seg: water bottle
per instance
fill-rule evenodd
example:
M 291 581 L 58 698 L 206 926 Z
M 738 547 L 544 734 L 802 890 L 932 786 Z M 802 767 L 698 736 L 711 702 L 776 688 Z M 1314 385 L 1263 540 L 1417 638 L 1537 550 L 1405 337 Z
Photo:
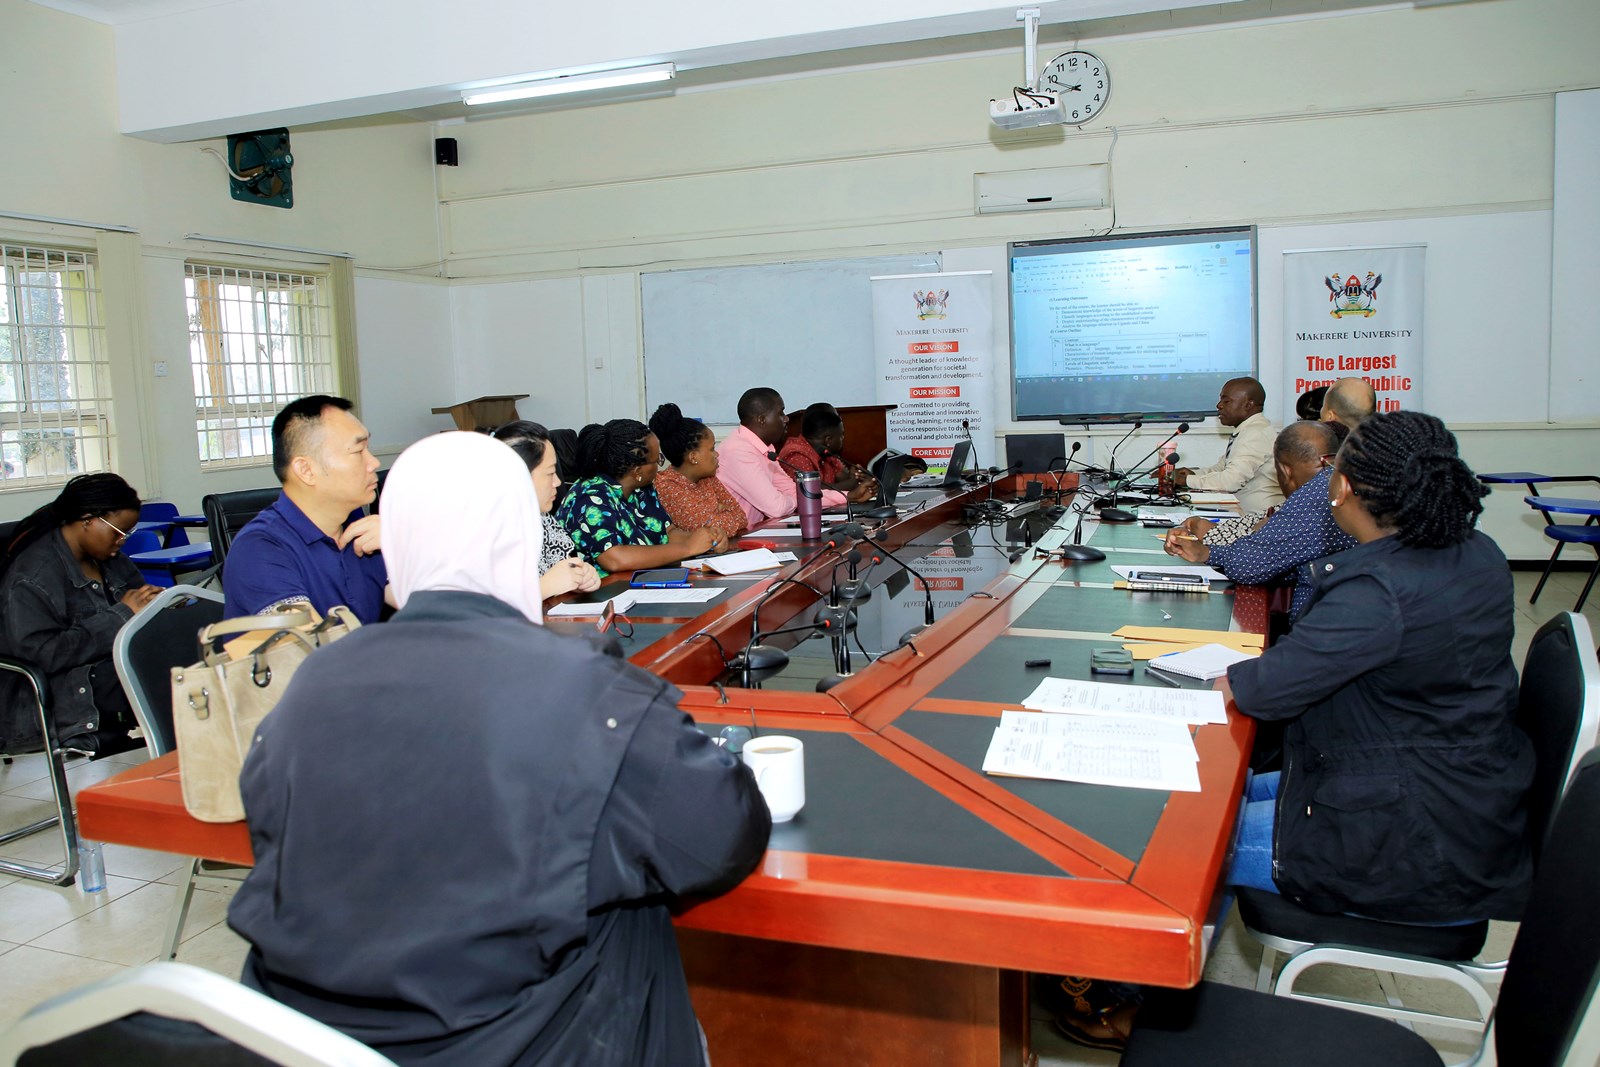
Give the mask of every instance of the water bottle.
M 797 510 L 803 540 L 818 540 L 821 535 L 822 490 L 819 471 L 801 471 L 796 474 L 796 488 Z
M 102 892 L 107 887 L 101 843 L 80 838 L 78 842 L 79 867 L 78 876 L 80 887 L 84 893 Z

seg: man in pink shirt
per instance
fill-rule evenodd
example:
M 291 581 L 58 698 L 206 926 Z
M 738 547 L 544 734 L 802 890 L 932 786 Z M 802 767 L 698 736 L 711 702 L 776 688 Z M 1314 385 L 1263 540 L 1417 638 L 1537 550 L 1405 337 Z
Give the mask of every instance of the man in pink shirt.
M 776 459 L 776 450 L 787 438 L 787 420 L 782 399 L 776 390 L 764 386 L 747 390 L 739 399 L 737 410 L 741 425 L 717 446 L 719 461 L 717 476 L 742 507 L 752 530 L 770 519 L 794 514 L 797 508 L 795 482 L 784 474 Z M 842 507 L 848 502 L 845 493 L 823 490 L 823 509 Z

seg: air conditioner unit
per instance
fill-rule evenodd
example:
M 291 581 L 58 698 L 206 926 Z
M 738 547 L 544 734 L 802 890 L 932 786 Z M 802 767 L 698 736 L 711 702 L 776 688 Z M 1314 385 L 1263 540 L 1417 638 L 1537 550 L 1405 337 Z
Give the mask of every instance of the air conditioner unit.
M 982 172 L 974 174 L 975 210 L 976 214 L 1071 209 L 1103 209 L 1109 205 L 1109 164 L 1100 163 L 1068 167 L 998 172 Z

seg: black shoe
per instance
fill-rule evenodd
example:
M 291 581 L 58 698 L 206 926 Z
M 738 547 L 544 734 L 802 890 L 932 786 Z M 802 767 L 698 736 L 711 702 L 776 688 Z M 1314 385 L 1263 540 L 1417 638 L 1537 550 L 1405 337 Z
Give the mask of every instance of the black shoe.
M 95 748 L 90 756 L 91 760 L 97 760 L 145 746 L 143 739 L 131 737 L 126 729 L 114 727 L 103 727 L 93 733 Z

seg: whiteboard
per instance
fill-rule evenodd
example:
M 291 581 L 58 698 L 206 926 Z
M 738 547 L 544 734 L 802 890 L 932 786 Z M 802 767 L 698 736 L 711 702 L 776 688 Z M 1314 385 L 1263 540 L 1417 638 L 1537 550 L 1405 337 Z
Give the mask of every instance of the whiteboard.
M 839 406 L 876 403 L 870 277 L 875 275 L 931 273 L 941 270 L 941 255 L 933 253 L 644 273 L 640 278 L 646 405 L 648 413 L 664 402 L 677 403 L 686 415 L 714 425 L 737 424 L 736 401 L 747 388 L 765 385 L 779 390 L 789 411 L 823 400 Z

